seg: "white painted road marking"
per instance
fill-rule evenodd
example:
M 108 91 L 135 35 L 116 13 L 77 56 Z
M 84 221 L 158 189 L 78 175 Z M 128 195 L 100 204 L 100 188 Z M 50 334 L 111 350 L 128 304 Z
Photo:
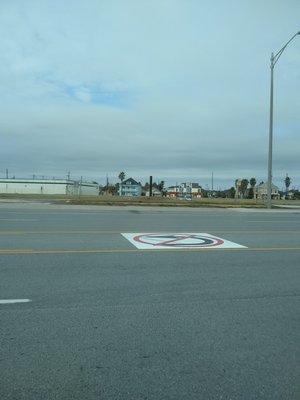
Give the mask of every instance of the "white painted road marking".
M 29 299 L 7 299 L 5 300 L 0 300 L 0 304 L 9 304 L 20 303 L 24 303 L 31 302 L 31 300 Z
M 202 248 L 206 249 L 211 248 L 243 248 L 247 247 L 212 235 L 207 233 L 122 233 L 122 236 L 132 243 L 137 249 L 189 249 Z

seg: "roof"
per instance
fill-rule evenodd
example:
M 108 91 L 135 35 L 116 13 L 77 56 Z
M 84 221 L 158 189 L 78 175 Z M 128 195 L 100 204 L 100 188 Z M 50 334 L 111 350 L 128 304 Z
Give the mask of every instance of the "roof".
M 185 182 L 180 184 L 182 185 L 181 186 L 185 187 L 200 188 L 202 187 L 198 184 L 200 183 Z
M 152 193 L 155 193 L 153 192 L 157 193 L 161 193 L 161 191 L 155 187 L 152 187 Z M 150 192 L 150 187 L 149 189 L 145 192 Z
M 267 189 L 268 185 L 267 183 L 260 183 L 257 187 L 257 188 L 266 189 Z M 272 189 L 276 190 L 280 190 L 279 189 L 276 185 L 272 184 Z
M 129 178 L 127 179 L 122 182 L 121 181 L 121 185 L 141 185 L 140 183 L 136 181 L 132 178 Z
M 35 178 L 37 179 L 15 178 L 0 178 L 0 183 L 11 184 L 38 184 L 47 185 L 45 184 L 52 185 L 73 185 L 78 184 L 82 186 L 87 186 L 92 187 L 99 186 L 97 182 L 92 181 L 92 182 L 78 180 L 68 179 L 41 179 Z

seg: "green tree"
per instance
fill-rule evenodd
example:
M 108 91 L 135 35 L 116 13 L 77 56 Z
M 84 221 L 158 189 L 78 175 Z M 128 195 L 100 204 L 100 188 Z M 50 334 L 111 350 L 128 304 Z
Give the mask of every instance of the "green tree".
M 163 191 L 165 182 L 163 181 L 161 181 L 158 185 L 158 189 L 162 192 Z
M 106 193 L 112 195 L 116 195 L 118 191 L 118 187 L 117 185 L 119 184 L 113 185 L 114 184 L 110 184 L 107 186 Z
M 119 173 L 118 177 L 121 181 L 122 183 L 125 178 L 125 171 L 124 173 L 123 171 Z
M 241 191 L 244 199 L 246 191 L 248 187 L 249 181 L 246 179 L 242 179 L 241 184 Z
M 291 180 L 289 176 L 287 175 L 284 181 L 286 189 L 286 195 L 288 195 L 289 187 L 291 183 Z
M 255 178 L 251 178 L 250 181 L 250 187 L 249 191 L 248 196 L 249 199 L 253 199 L 254 197 L 254 188 L 256 184 L 256 180 Z
M 230 198 L 234 198 L 235 196 L 236 189 L 233 187 L 231 187 L 228 191 L 228 197 Z
M 256 184 L 256 180 L 254 177 L 250 179 L 250 185 L 253 189 L 254 188 Z
M 300 200 L 300 191 L 299 190 L 295 190 L 294 193 L 294 198 Z

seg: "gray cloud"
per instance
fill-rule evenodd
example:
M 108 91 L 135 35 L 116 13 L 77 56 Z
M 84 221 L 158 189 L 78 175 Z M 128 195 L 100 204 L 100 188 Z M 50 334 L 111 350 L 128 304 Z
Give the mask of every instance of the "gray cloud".
M 32 174 L 59 175 L 71 170 L 73 174 L 103 180 L 107 172 L 114 179 L 121 169 L 141 179 L 146 179 L 150 173 L 171 183 L 183 179 L 196 179 L 207 185 L 212 170 L 219 185 L 229 185 L 236 177 L 245 176 L 265 180 L 267 152 L 269 77 L 268 59 L 271 51 L 280 48 L 293 32 L 299 30 L 298 19 L 300 4 L 296 0 L 283 3 L 279 1 L 219 2 L 217 7 L 208 1 L 152 1 L 101 2 L 89 0 L 86 4 L 74 1 L 72 8 L 60 2 L 15 1 L 3 2 L 0 6 L 0 34 L 4 57 L 0 67 L 1 97 L 0 146 L 1 169 L 9 168 L 16 175 Z M 293 178 L 293 183 L 299 186 L 300 176 L 298 164 L 300 153 L 299 139 L 300 115 L 299 79 L 300 75 L 300 39 L 289 47 L 276 67 L 274 169 L 275 181 L 281 182 L 287 171 Z M 273 25 L 266 25 L 266 15 Z

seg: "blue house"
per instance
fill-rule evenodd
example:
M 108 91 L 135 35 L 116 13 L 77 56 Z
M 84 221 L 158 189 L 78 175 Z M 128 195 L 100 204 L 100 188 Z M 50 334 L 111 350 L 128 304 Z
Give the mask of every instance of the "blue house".
M 120 183 L 119 188 L 119 195 L 122 196 L 141 196 L 142 191 L 142 187 L 140 183 L 136 181 L 132 178 L 129 178 Z

